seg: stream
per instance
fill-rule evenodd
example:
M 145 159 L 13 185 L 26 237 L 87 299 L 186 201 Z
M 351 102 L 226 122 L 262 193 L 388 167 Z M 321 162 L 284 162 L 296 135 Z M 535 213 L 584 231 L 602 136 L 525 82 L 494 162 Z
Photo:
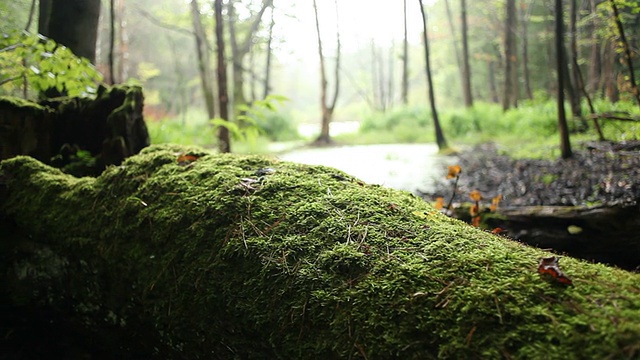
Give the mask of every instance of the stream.
M 277 156 L 282 160 L 291 161 L 305 164 L 330 166 L 343 171 L 365 182 L 414 193 L 419 189 L 424 192 L 430 192 L 434 190 L 434 183 L 436 179 L 444 178 L 447 172 L 447 166 L 456 160 L 438 154 L 438 148 L 436 144 L 378 144 L 370 145 L 339 146 L 320 148 L 307 148 L 294 150 Z

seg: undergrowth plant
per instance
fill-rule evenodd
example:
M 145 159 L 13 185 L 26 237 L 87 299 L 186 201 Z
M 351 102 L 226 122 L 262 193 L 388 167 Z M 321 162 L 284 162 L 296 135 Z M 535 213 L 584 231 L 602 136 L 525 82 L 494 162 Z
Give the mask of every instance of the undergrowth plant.
M 102 81 L 102 76 L 87 59 L 78 57 L 67 48 L 44 36 L 17 31 L 0 36 L 0 94 L 15 95 L 20 95 L 24 97 L 33 97 L 48 90 L 53 89 L 70 96 L 90 97 L 96 94 L 98 86 Z

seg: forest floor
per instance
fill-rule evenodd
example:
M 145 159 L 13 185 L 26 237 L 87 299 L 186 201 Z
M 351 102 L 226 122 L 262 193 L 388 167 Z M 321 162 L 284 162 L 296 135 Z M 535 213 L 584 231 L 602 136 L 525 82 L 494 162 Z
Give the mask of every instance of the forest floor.
M 478 145 L 457 154 L 458 162 L 462 169 L 458 185 L 458 194 L 454 201 L 459 202 L 471 201 L 467 195 L 473 190 L 479 190 L 486 200 L 502 194 L 501 206 L 558 205 L 636 205 L 640 203 L 640 140 L 630 142 L 592 142 L 575 146 L 573 157 L 567 160 L 548 160 L 514 159 L 501 154 L 495 143 L 489 143 Z M 427 200 L 431 200 L 440 195 L 448 200 L 451 195 L 454 180 L 441 181 L 436 187 L 436 193 L 423 195 Z

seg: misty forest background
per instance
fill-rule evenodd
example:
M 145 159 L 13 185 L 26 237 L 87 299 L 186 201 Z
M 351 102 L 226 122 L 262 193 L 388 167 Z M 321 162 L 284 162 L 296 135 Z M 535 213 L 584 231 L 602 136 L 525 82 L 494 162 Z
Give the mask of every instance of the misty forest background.
M 100 74 L 93 83 L 127 83 L 143 85 L 145 96 L 145 117 L 153 142 L 175 142 L 216 147 L 219 128 L 224 127 L 232 134 L 233 152 L 271 152 L 310 142 L 354 144 L 436 142 L 440 145 L 468 144 L 498 140 L 512 156 L 547 157 L 567 156 L 561 149 L 558 97 L 566 110 L 567 127 L 572 143 L 604 139 L 618 141 L 637 139 L 640 131 L 637 119 L 640 102 L 636 83 L 640 21 L 640 1 L 596 0 L 549 1 L 518 0 L 476 1 L 307 1 L 277 0 L 225 1 L 223 15 L 230 105 L 233 110 L 221 120 L 216 81 L 216 25 L 213 2 L 164 0 L 102 1 L 94 65 Z M 56 79 L 73 82 L 72 75 L 65 77 L 15 52 L 16 39 L 38 32 L 38 7 L 31 0 L 17 0 L 0 4 L 0 32 L 5 33 L 0 53 L 0 94 L 37 99 L 47 86 L 56 86 Z M 447 144 L 440 144 L 434 122 L 440 125 Z M 91 97 L 92 91 L 86 87 L 77 94 Z

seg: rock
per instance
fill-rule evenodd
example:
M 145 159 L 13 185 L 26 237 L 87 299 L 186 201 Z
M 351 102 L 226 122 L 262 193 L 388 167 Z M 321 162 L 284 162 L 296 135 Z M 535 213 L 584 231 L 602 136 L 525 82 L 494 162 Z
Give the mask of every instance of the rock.
M 0 164 L 0 207 L 1 227 L 0 299 L 7 309 L 0 320 L 3 344 L 26 359 L 46 356 L 87 357 L 96 354 L 109 358 L 218 359 L 241 358 L 516 358 L 633 358 L 639 356 L 640 322 L 640 275 L 563 256 L 559 266 L 574 284 L 569 287 L 537 274 L 538 262 L 550 253 L 484 232 L 445 216 L 409 193 L 364 184 L 335 169 L 290 163 L 262 157 L 210 153 L 200 149 L 166 145 L 150 147 L 94 178 L 75 178 L 23 155 Z M 37 336 L 41 324 L 47 324 L 48 336 Z M 257 177 L 255 172 L 268 167 L 275 171 Z

